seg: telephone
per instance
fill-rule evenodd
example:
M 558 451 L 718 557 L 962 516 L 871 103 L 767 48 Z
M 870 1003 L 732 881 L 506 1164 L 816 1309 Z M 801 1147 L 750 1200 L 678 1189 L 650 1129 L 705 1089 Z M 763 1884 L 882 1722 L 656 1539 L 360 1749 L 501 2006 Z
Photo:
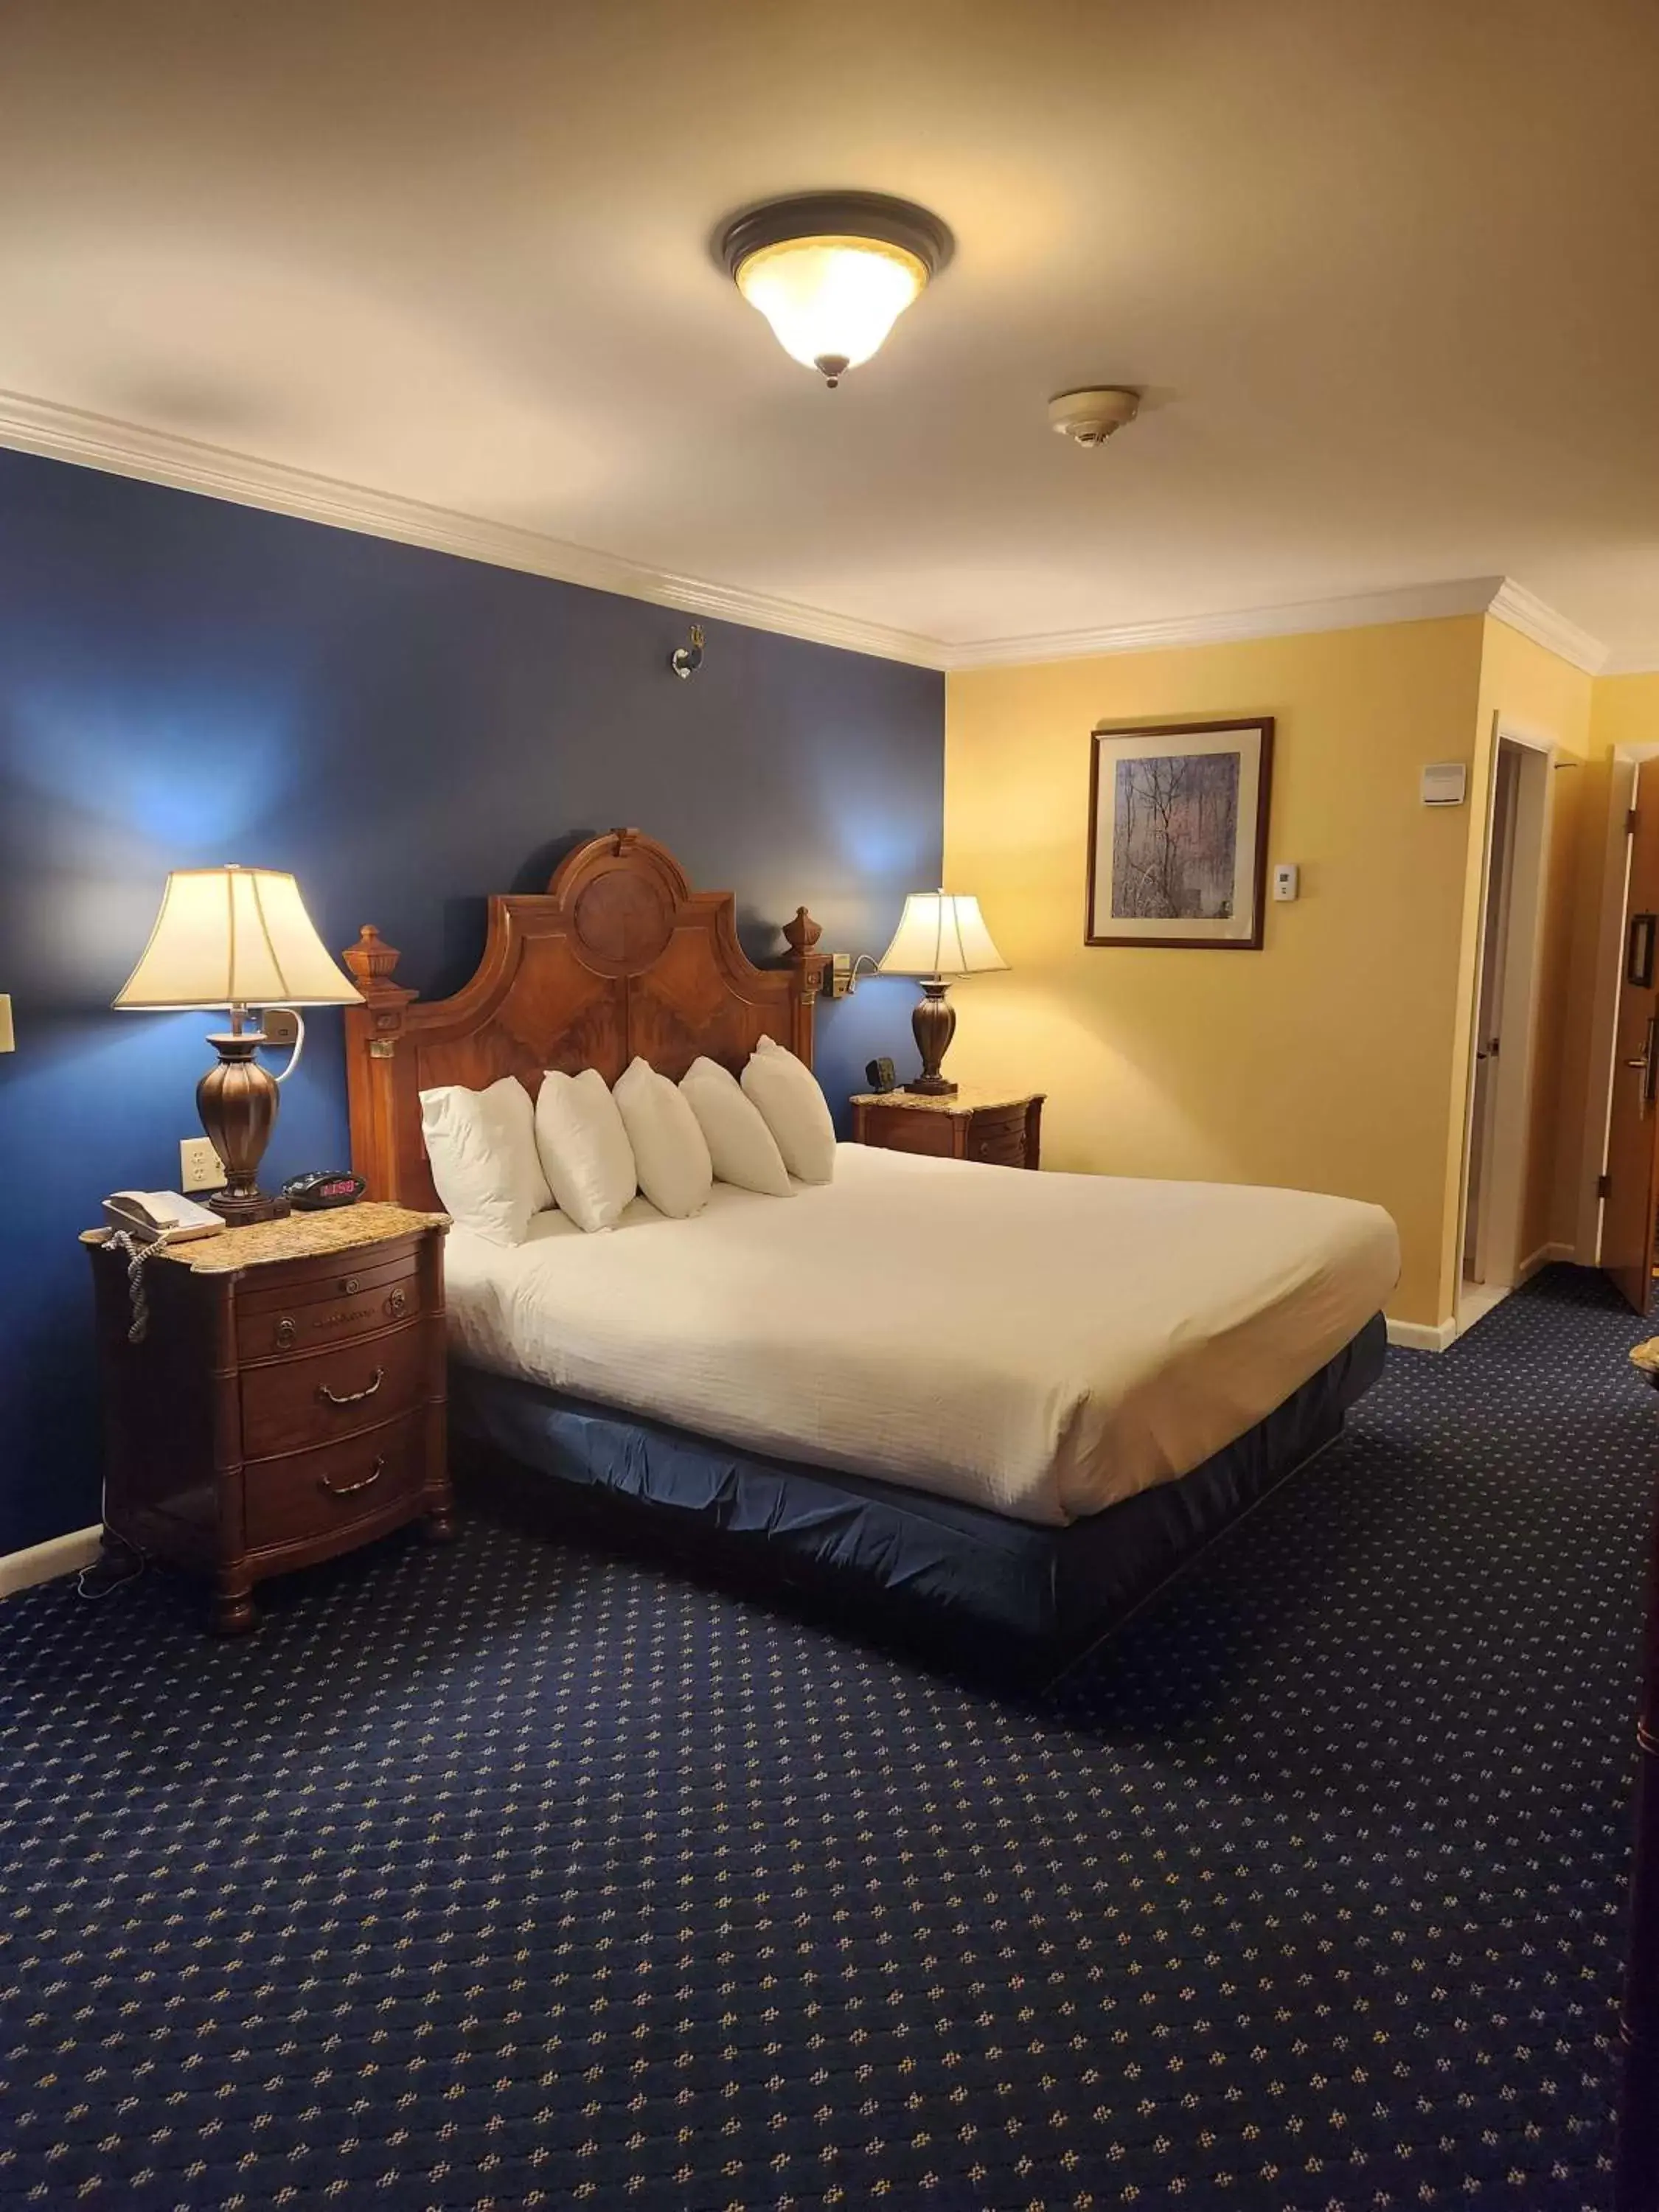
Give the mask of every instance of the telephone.
M 104 1202 L 105 1221 L 112 1231 L 127 1233 L 142 1244 L 171 1244 L 220 1232 L 227 1225 L 221 1217 L 177 1193 L 123 1191 L 112 1194 Z
M 143 1272 L 145 1263 L 161 1247 L 219 1233 L 227 1225 L 220 1217 L 176 1193 L 127 1191 L 112 1193 L 103 1201 L 110 1245 L 126 1258 L 131 1318 L 127 1340 L 138 1345 L 147 1334 L 149 1308 Z

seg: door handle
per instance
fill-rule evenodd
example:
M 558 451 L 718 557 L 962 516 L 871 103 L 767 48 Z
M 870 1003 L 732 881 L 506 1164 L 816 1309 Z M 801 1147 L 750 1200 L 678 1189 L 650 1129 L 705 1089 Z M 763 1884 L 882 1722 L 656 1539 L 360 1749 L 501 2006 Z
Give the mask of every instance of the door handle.
M 377 1365 L 371 1382 L 362 1389 L 349 1394 L 336 1394 L 325 1384 L 318 1386 L 319 1398 L 334 1407 L 343 1407 L 363 1401 L 375 1395 L 384 1381 L 384 1370 Z
M 1656 1048 L 1659 1043 L 1659 1015 L 1648 1017 L 1644 1052 L 1640 1056 L 1630 1056 L 1625 1063 L 1630 1068 L 1642 1071 L 1640 1100 L 1643 1114 L 1655 1103 L 1656 1081 L 1659 1077 L 1659 1064 L 1656 1060 Z

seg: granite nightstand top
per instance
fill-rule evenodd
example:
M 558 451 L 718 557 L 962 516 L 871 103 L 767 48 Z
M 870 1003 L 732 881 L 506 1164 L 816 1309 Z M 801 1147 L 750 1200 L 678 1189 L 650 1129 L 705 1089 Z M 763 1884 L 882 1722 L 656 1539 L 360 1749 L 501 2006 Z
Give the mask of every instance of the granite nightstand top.
M 233 1273 L 246 1267 L 306 1258 L 393 1240 L 430 1227 L 447 1231 L 451 1219 L 447 1214 L 417 1212 L 383 1202 L 364 1201 L 356 1205 L 316 1212 L 295 1212 L 280 1219 L 227 1229 L 216 1234 L 162 1247 L 157 1255 L 199 1273 Z M 83 1231 L 81 1242 L 96 1243 L 106 1241 L 107 1230 Z
M 900 1088 L 887 1092 L 854 1094 L 848 1102 L 854 1106 L 878 1107 L 894 1106 L 947 1115 L 970 1115 L 977 1111 L 1027 1106 L 1047 1096 L 1040 1091 L 1010 1091 L 1006 1090 L 964 1086 L 953 1094 L 912 1093 Z

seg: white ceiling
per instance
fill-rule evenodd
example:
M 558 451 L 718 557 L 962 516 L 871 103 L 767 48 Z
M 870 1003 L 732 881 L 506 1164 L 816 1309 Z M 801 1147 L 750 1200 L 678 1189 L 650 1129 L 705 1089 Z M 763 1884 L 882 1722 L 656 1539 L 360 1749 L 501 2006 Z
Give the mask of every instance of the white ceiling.
M 0 388 L 68 408 L 505 525 L 658 571 L 961 647 L 1507 573 L 1632 665 L 1659 665 L 1659 14 L 1648 0 L 9 0 L 0 13 Z M 831 394 L 788 359 L 709 259 L 719 219 L 757 196 L 842 184 L 898 192 L 932 206 L 957 232 L 957 259 L 872 362 Z M 1098 454 L 1066 446 L 1045 427 L 1049 393 L 1091 380 L 1144 386 L 1143 416 Z

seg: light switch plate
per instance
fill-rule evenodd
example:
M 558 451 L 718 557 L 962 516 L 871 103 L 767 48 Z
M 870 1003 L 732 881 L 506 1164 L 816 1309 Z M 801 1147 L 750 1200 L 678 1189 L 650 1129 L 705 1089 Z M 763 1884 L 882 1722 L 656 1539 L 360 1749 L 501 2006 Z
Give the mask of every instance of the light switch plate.
M 1273 870 L 1273 896 L 1276 902 L 1294 902 L 1299 896 L 1299 868 L 1297 863 L 1275 864 Z
M 180 1177 L 179 1188 L 183 1194 L 223 1188 L 228 1180 L 223 1165 L 210 1140 L 204 1137 L 179 1140 Z

